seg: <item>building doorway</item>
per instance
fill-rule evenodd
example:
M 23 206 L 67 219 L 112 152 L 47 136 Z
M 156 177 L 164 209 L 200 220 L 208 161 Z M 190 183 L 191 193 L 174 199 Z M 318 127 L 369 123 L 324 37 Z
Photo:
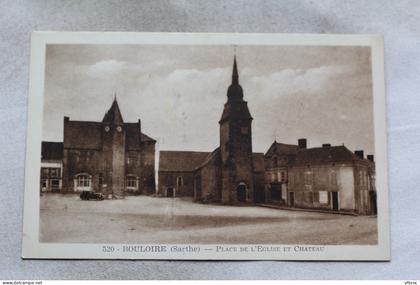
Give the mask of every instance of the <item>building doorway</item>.
M 259 203 L 264 203 L 265 201 L 265 191 L 264 186 L 257 186 L 256 188 L 255 186 L 254 202 Z
M 372 215 L 376 215 L 377 213 L 377 203 L 376 192 L 374 191 L 369 191 L 370 203 L 370 212 Z
M 339 209 L 338 192 L 334 191 L 332 192 L 331 192 L 332 208 L 333 210 L 338 211 Z
M 280 183 L 272 183 L 271 186 L 271 200 L 280 201 L 282 197 L 282 184 Z
M 166 193 L 166 197 L 168 197 L 173 198 L 174 196 L 174 188 L 170 187 L 168 187 Z
M 295 205 L 295 193 L 293 192 L 289 192 L 289 206 L 294 207 Z
M 247 198 L 247 189 L 246 184 L 242 183 L 241 183 L 237 186 L 236 190 L 237 194 L 237 200 L 240 202 L 246 202 Z

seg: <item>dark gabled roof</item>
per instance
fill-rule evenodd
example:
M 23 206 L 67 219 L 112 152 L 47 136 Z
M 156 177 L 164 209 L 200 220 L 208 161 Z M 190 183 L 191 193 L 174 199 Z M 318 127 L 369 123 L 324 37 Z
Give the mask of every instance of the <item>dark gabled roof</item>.
M 79 121 L 73 121 L 67 120 L 64 125 L 64 148 L 89 149 L 101 149 L 102 145 L 102 128 L 103 124 L 101 122 Z
M 64 148 L 83 149 L 95 149 L 97 150 L 102 148 L 102 130 L 104 125 L 100 122 L 78 121 L 72 121 L 68 120 L 65 124 L 64 133 L 65 138 L 64 143 Z M 138 150 L 141 146 L 141 142 L 155 142 L 155 140 L 145 134 L 140 132 L 140 125 L 138 121 L 137 123 L 124 123 L 124 127 L 126 135 L 126 150 Z
M 156 140 L 143 133 L 141 133 L 141 142 L 156 142 Z
M 207 157 L 212 153 L 208 152 L 183 151 L 182 151 L 160 151 L 159 162 L 159 171 L 171 171 L 175 172 L 179 171 L 186 172 L 191 172 L 204 162 Z
M 124 123 L 124 126 L 126 134 L 126 139 L 125 141 L 127 150 L 137 150 L 140 148 L 141 138 L 140 127 L 139 123 Z
M 297 151 L 295 158 L 292 165 L 296 166 L 311 165 L 315 165 L 329 163 L 352 162 L 359 159 L 356 155 L 344 146 L 333 146 L 329 147 L 323 147 L 304 149 Z
M 203 167 L 209 163 L 215 157 L 219 155 L 220 155 L 220 147 L 218 147 L 205 158 L 202 163 L 201 163 L 193 170 L 197 170 Z
M 273 154 L 282 155 L 289 155 L 296 154 L 299 148 L 297 145 L 288 144 L 280 143 L 274 141 L 266 153 L 265 156 L 272 156 Z
M 157 141 L 150 137 L 145 134 L 140 132 L 140 124 L 139 122 L 137 123 L 124 123 L 124 126 L 126 134 L 126 149 L 129 150 L 136 150 L 140 149 L 142 141 L 143 142 L 155 142 Z
M 42 144 L 41 155 L 41 159 L 44 160 L 61 160 L 63 157 L 63 143 L 61 142 L 51 142 L 43 141 Z
M 262 153 L 253 153 L 253 163 L 254 171 L 257 172 L 261 172 L 265 171 L 265 167 L 264 154 Z

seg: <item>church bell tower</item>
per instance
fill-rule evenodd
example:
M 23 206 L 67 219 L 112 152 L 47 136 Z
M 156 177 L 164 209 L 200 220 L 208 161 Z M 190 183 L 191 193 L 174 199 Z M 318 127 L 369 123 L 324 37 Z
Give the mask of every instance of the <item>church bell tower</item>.
M 222 190 L 221 197 L 222 203 L 232 205 L 252 200 L 254 188 L 253 178 L 252 141 L 252 131 L 251 127 L 253 119 L 248 109 L 247 102 L 243 100 L 243 92 L 242 88 L 239 84 L 239 78 L 237 64 L 235 55 L 233 65 L 232 82 L 227 91 L 227 101 L 224 106 L 223 114 L 219 122 L 220 126 L 220 147 L 222 163 Z

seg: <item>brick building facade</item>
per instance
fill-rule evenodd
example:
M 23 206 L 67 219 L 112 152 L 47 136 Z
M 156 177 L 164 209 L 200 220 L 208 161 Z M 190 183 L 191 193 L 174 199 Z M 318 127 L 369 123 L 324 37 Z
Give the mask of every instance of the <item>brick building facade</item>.
M 78 121 L 72 120 L 68 117 L 64 117 L 64 137 L 62 145 L 61 161 L 62 165 L 62 184 L 59 191 L 64 193 L 86 191 L 93 191 L 100 192 L 109 197 L 119 198 L 129 194 L 155 194 L 155 140 L 141 132 L 141 122 L 131 123 L 124 122 L 116 98 L 111 107 L 100 122 Z M 48 148 L 52 146 L 43 141 L 43 147 Z

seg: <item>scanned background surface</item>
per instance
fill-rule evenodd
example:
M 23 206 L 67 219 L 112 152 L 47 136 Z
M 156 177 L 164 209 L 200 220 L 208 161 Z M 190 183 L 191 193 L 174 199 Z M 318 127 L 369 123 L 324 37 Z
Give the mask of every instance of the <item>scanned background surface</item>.
M 420 213 L 419 173 L 420 161 L 420 102 L 419 98 L 420 82 L 420 6 L 417 0 L 396 2 L 376 0 L 368 1 L 358 0 L 350 2 L 334 1 L 134 1 L 70 1 L 0 1 L 1 12 L 0 21 L 0 122 L 3 134 L 0 138 L 0 190 L 2 194 L 0 201 L 0 279 L 104 279 L 182 279 L 315 279 L 386 278 L 412 279 L 419 278 L 420 258 L 418 217 Z M 64 261 L 20 260 L 24 177 L 24 163 L 29 64 L 30 32 L 35 30 L 98 31 L 212 32 L 271 32 L 294 33 L 376 33 L 383 34 L 385 38 L 385 51 L 390 191 L 392 261 L 384 263 L 362 262 L 227 262 L 129 261 Z

